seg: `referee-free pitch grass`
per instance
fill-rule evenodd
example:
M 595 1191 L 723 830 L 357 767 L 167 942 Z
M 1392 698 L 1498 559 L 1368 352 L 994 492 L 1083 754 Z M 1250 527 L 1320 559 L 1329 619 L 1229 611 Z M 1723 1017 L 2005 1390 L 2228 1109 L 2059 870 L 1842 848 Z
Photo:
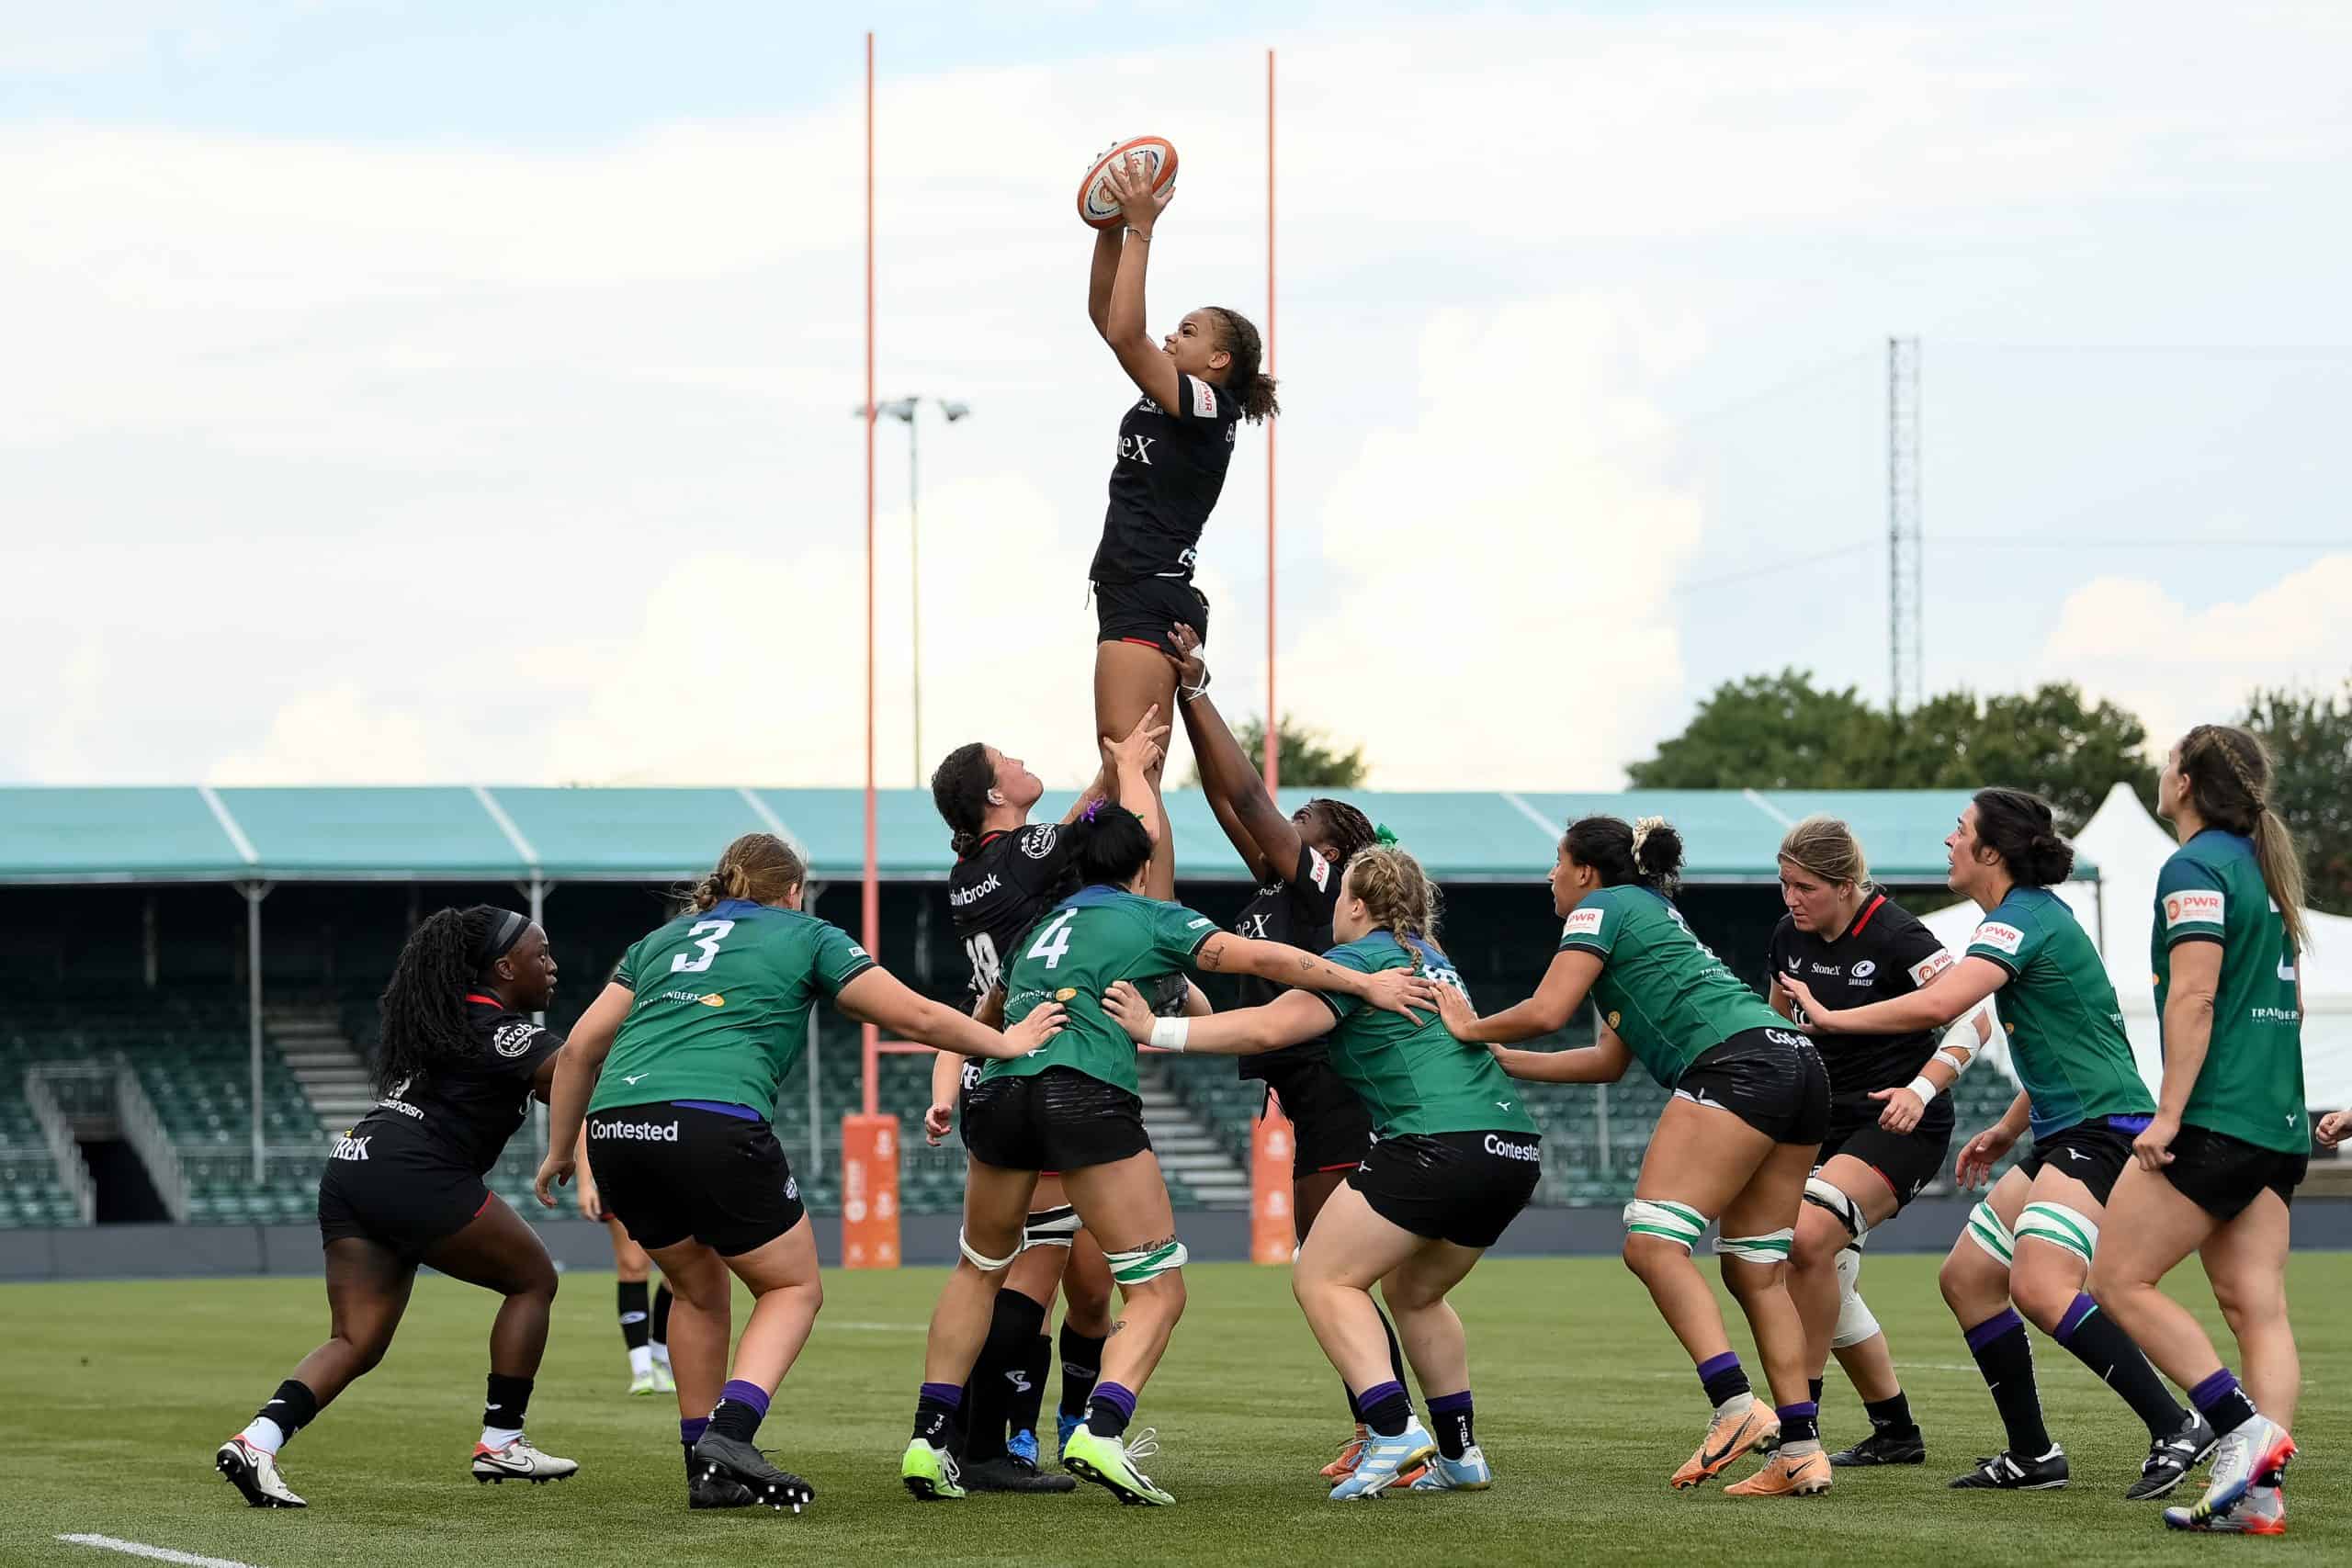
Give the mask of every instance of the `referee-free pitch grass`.
M 1314 1474 L 1342 1434 L 1339 1393 L 1289 1295 L 1287 1270 L 1235 1265 L 1190 1268 L 1190 1307 L 1137 1419 L 1159 1429 L 1163 1453 L 1146 1467 L 1181 1499 L 1167 1510 L 1121 1508 L 1104 1493 L 917 1505 L 896 1482 L 938 1270 L 831 1274 L 813 1340 L 777 1398 L 760 1438 L 819 1490 L 808 1515 L 688 1513 L 671 1400 L 626 1398 L 611 1275 L 569 1274 L 528 1418 L 533 1439 L 583 1464 L 580 1477 L 547 1486 L 477 1485 L 465 1473 L 481 1402 L 490 1295 L 428 1274 L 388 1359 L 288 1448 L 284 1461 L 308 1511 L 251 1511 L 212 1471 L 212 1453 L 325 1330 L 323 1292 L 313 1280 L 21 1285 L 1 1288 L 0 1563 L 134 1561 L 55 1538 L 86 1532 L 269 1568 L 318 1564 L 651 1565 L 710 1562 L 1402 1564 L 1702 1561 L 1712 1563 L 2162 1563 L 2242 1555 L 2268 1562 L 2352 1563 L 2352 1255 L 2296 1258 L 2290 1279 L 2305 1374 L 2286 1540 L 2210 1539 L 2165 1533 L 2155 1505 L 2122 1501 L 2145 1444 L 2122 1404 L 2047 1338 L 2033 1343 L 2052 1429 L 2071 1454 L 2074 1483 L 2055 1494 L 1950 1493 L 1944 1482 L 2000 1443 L 1993 1407 L 1936 1292 L 1931 1258 L 1873 1258 L 1864 1277 L 1929 1438 L 1926 1468 L 1851 1473 L 1825 1499 L 1745 1500 L 1670 1491 L 1665 1480 L 1700 1438 L 1703 1404 L 1690 1370 L 1635 1283 L 1613 1259 L 1488 1261 L 1455 1297 L 1471 1337 L 1479 1435 L 1498 1477 L 1492 1492 L 1331 1505 Z M 1833 1369 L 1823 1416 L 1833 1445 L 1861 1434 L 1858 1401 Z M 2192 1263 L 2174 1285 L 2209 1320 L 2216 1315 Z

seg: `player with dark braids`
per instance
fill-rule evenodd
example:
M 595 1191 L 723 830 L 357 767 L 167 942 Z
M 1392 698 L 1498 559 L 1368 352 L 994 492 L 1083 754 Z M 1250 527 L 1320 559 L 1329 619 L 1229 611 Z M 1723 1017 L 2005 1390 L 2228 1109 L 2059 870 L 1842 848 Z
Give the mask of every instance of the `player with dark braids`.
M 547 1100 L 563 1041 L 531 1020 L 552 998 L 557 969 L 542 928 L 513 910 L 482 905 L 435 912 L 409 937 L 380 1003 L 383 1041 L 377 1065 L 378 1104 L 335 1143 L 320 1184 L 319 1212 L 332 1337 L 303 1359 L 246 1427 L 218 1449 L 215 1467 L 256 1507 L 305 1507 L 277 1469 L 277 1451 L 347 1386 L 380 1362 L 401 1319 L 419 1263 L 503 1296 L 491 1335 L 487 1407 L 469 1468 L 478 1482 L 560 1480 L 577 1472 L 576 1462 L 540 1452 L 523 1435 L 525 1413 L 545 1346 L 558 1276 L 538 1237 L 482 1181 L 535 1099 Z
M 1257 891 L 1231 926 L 1239 936 L 1283 942 L 1319 953 L 1338 945 L 1334 922 L 1347 867 L 1383 836 L 1361 809 L 1341 800 L 1317 796 L 1285 817 L 1209 695 L 1210 675 L 1192 628 L 1178 624 L 1168 628 L 1178 669 L 1180 708 L 1211 809 L 1253 877 Z M 1330 1064 L 1328 1032 L 1285 1048 L 1238 1058 L 1239 1077 L 1263 1083 L 1268 1105 L 1278 1105 L 1292 1125 L 1292 1194 L 1295 1235 L 1303 1245 L 1322 1208 L 1372 1146 L 1375 1134 L 1368 1109 Z M 1336 1483 L 1351 1476 L 1366 1452 L 1370 1434 L 1356 1392 L 1341 1382 L 1354 1432 L 1319 1474 Z M 1244 979 L 1239 987 L 1241 1007 L 1270 1005 L 1287 989 L 1280 985 Z M 1392 1377 L 1401 1386 L 1407 1383 L 1406 1361 L 1393 1326 L 1374 1304 L 1386 1337 Z
M 1122 207 L 1124 224 L 1097 231 L 1087 293 L 1089 318 L 1142 395 L 1122 418 L 1102 535 L 1089 572 L 1099 614 L 1093 701 L 1099 739 L 1106 746 L 1128 732 L 1148 710 L 1172 711 L 1175 674 L 1166 658 L 1170 623 L 1181 623 L 1206 640 L 1208 604 L 1193 584 L 1199 541 L 1222 489 L 1240 422 L 1260 423 L 1279 413 L 1274 379 L 1263 374 L 1260 334 L 1238 312 L 1219 306 L 1194 310 L 1158 343 L 1148 335 L 1145 317 L 1145 283 L 1155 224 L 1173 195 L 1173 184 L 1155 192 L 1142 164 L 1112 164 L 1105 175 Z M 1173 840 L 1163 832 L 1155 842 L 1148 896 L 1163 900 L 1174 897 Z M 1156 767 L 1149 779 L 1157 807 L 1161 775 Z

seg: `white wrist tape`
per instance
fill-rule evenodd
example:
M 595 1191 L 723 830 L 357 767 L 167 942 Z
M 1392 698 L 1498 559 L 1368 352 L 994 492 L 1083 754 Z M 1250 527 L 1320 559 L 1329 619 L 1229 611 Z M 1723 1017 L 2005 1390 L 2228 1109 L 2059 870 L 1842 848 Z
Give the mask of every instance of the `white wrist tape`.
M 1154 1048 L 1180 1053 L 1184 1050 L 1189 1032 L 1189 1018 L 1158 1018 L 1152 1026 L 1150 1043 Z
M 1907 1087 L 1920 1100 L 1923 1106 L 1932 1101 L 1939 1092 L 1937 1086 L 1924 1075 L 1914 1077 Z

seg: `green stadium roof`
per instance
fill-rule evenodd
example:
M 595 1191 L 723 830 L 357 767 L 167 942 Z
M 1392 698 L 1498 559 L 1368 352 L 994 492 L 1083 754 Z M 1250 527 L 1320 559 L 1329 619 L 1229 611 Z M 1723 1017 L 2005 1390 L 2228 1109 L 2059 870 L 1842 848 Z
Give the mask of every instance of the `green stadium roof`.
M 731 837 L 751 830 L 780 831 L 799 845 L 820 880 L 854 879 L 863 873 L 863 792 L 854 789 L 453 787 L 0 787 L 0 882 L 62 884 L 280 881 L 662 881 L 699 874 Z M 1765 882 L 1776 876 L 1776 848 L 1786 827 L 1809 812 L 1831 812 L 1853 824 L 1883 881 L 1939 883 L 1947 866 L 1941 840 L 1969 795 L 1963 791 L 1807 792 L 1664 791 L 1594 794 L 1352 791 L 1348 796 L 1396 833 L 1442 881 L 1503 881 L 1543 875 L 1564 822 L 1591 812 L 1668 817 L 1686 839 L 1686 882 Z M 894 882 L 944 878 L 953 859 L 927 792 L 899 788 L 876 796 L 879 874 Z M 1178 790 L 1167 797 L 1184 878 L 1240 881 L 1244 874 L 1200 794 Z M 1068 795 L 1041 801 L 1039 818 L 1059 815 Z M 1283 790 L 1283 805 L 1295 809 L 1311 792 Z

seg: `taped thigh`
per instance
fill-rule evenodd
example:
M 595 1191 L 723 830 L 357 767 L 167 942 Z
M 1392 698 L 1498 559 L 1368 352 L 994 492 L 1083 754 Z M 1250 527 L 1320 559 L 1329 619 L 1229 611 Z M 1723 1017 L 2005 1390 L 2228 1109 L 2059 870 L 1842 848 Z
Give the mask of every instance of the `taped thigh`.
M 2016 1230 L 2017 1240 L 2037 1239 L 2048 1242 L 2075 1255 L 2087 1266 L 2095 1256 L 2099 1229 L 2098 1224 L 2077 1210 L 2060 1203 L 2037 1201 L 2029 1203 L 2022 1212 Z
M 1114 1280 L 1124 1289 L 1148 1283 L 1162 1275 L 1181 1269 L 1188 1260 L 1188 1251 L 1181 1242 L 1172 1239 L 1164 1243 L 1105 1254 Z
M 1625 1204 L 1622 1217 L 1629 1235 L 1642 1235 L 1657 1236 L 1681 1246 L 1687 1251 L 1693 1248 L 1711 1221 L 1692 1207 L 1670 1201 L 1636 1199 Z

